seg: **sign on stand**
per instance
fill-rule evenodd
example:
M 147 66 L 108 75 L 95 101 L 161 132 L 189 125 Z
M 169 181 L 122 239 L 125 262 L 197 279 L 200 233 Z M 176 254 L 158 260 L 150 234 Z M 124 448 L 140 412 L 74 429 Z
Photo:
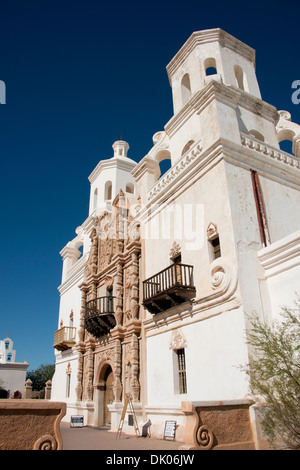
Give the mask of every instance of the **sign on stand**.
M 166 421 L 165 424 L 164 435 L 164 439 L 171 438 L 174 440 L 175 438 L 176 425 L 176 421 Z
M 70 427 L 83 427 L 84 423 L 84 416 L 78 415 L 73 415 L 72 417 L 71 415 Z

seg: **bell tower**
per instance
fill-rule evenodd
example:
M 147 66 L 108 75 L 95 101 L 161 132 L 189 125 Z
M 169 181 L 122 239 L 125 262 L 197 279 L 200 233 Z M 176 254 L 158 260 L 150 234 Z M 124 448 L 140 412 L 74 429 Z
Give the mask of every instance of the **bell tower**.
M 219 28 L 195 32 L 190 37 L 167 66 L 167 70 L 173 95 L 174 114 L 176 114 L 189 100 L 194 94 L 204 88 L 207 83 L 212 79 L 249 93 L 258 98 L 261 98 L 260 92 L 255 73 L 255 50 Z
M 135 180 L 131 173 L 131 172 L 136 165 L 136 162 L 127 156 L 129 145 L 126 141 L 118 140 L 113 143 L 114 154 L 112 158 L 100 161 L 89 177 L 89 180 L 91 184 L 90 197 L 90 204 L 89 215 L 95 212 L 96 215 L 100 215 L 103 210 L 109 210 L 112 202 L 121 189 L 124 192 L 135 194 Z
M 278 116 L 276 108 L 262 100 L 255 70 L 255 50 L 221 29 L 211 29 L 193 33 L 167 66 L 167 71 L 172 91 L 174 115 L 164 128 L 169 139 L 169 148 L 171 155 L 172 165 L 177 162 L 186 151 L 192 147 L 195 142 L 201 140 L 203 150 L 215 144 L 219 139 L 224 139 L 240 146 L 241 140 L 240 132 L 251 134 L 272 145 L 279 149 L 278 140 L 275 127 Z

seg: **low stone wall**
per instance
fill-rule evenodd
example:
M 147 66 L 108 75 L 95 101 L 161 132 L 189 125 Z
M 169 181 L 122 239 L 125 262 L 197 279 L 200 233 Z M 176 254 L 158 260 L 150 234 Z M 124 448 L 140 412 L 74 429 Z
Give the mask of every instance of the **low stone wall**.
M 210 450 L 210 449 L 221 450 L 255 450 L 255 445 L 249 410 L 251 402 L 241 400 L 237 402 L 182 402 L 182 410 L 185 414 L 187 419 L 184 436 L 184 444 L 182 448 L 187 449 Z
M 4 399 L 0 401 L 0 427 L 1 431 L 0 440 L 0 450 L 62 450 L 62 440 L 60 432 L 60 423 L 62 418 L 66 413 L 66 403 L 58 402 L 54 402 L 30 399 L 19 400 L 15 399 Z

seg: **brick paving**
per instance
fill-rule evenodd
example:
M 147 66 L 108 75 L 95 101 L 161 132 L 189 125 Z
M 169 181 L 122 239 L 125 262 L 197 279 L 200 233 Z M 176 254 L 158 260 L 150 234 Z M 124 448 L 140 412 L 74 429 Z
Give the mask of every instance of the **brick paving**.
M 149 437 L 142 437 L 138 438 L 134 435 L 129 435 L 122 433 L 120 438 L 116 439 L 116 433 L 108 431 L 108 428 L 100 428 L 85 426 L 81 428 L 71 428 L 69 423 L 62 422 L 60 426 L 61 434 L 63 442 L 63 450 L 166 450 L 173 451 L 178 450 L 182 443 L 170 440 L 156 439 Z

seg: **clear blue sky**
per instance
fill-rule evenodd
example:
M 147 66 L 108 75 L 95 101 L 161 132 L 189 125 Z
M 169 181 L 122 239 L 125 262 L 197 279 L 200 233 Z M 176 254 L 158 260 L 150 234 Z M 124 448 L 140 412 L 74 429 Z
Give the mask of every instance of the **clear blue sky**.
M 263 99 L 277 107 L 291 112 L 293 120 L 300 123 L 300 105 L 291 103 L 292 81 L 300 80 L 299 51 L 299 10 L 294 2 L 288 0 L 280 4 L 271 1 L 233 2 L 190 0 L 178 2 L 171 0 L 137 1 L 55 0 L 24 1 L 2 0 L 0 8 L 1 21 L 0 38 L 0 79 L 7 84 L 7 105 L 0 105 L 1 205 L 0 340 L 9 332 L 17 352 L 16 361 L 29 361 L 29 369 L 36 369 L 41 363 L 54 363 L 53 340 L 58 324 L 59 294 L 57 288 L 60 284 L 62 263 L 59 252 L 65 244 L 75 236 L 75 228 L 85 220 L 88 214 L 89 186 L 88 177 L 100 159 L 112 157 L 112 143 L 121 136 L 130 144 L 129 157 L 139 161 L 151 147 L 153 134 L 162 129 L 172 115 L 171 91 L 165 67 L 194 30 L 220 27 L 256 49 L 257 74 Z

